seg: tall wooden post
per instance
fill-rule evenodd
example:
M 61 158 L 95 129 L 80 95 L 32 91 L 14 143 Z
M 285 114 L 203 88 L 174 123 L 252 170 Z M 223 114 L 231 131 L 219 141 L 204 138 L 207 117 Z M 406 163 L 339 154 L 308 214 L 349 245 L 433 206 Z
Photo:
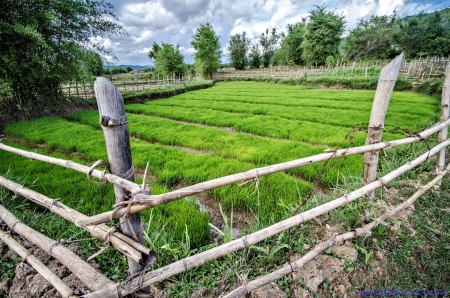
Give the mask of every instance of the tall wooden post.
M 398 56 L 381 70 L 372 108 L 369 124 L 366 145 L 379 143 L 381 141 L 382 133 L 384 126 L 384 122 L 392 93 L 397 79 L 403 56 L 403 52 L 400 56 Z M 378 166 L 379 152 L 368 152 L 364 154 L 364 175 L 363 184 L 366 185 L 376 180 L 377 168 Z M 372 203 L 374 199 L 374 191 L 367 194 L 368 203 Z M 365 211 L 365 222 L 367 223 L 370 218 L 370 213 L 367 208 Z
M 111 173 L 124 178 L 130 181 L 134 182 L 134 169 L 132 161 L 128 127 L 128 122 L 125 111 L 123 98 L 115 86 L 109 81 L 102 77 L 97 77 L 94 86 L 100 117 L 100 121 L 104 134 Z M 120 219 L 121 228 L 123 233 L 128 236 L 143 244 L 143 228 L 139 212 Z M 114 185 L 115 199 L 116 204 L 130 199 L 130 195 L 128 191 L 119 186 Z M 143 266 L 128 257 L 129 274 L 133 275 L 143 269 Z
M 445 74 L 445 79 L 444 84 L 442 89 L 441 112 L 440 122 L 446 121 L 449 117 L 450 92 L 450 64 L 446 67 Z M 436 172 L 439 173 L 443 171 L 445 166 L 445 148 L 438 153 L 437 159 L 438 161 L 437 165 Z M 448 134 L 448 127 L 446 127 L 440 131 L 438 137 L 438 142 L 440 143 L 447 140 Z M 442 180 L 437 184 L 440 185 Z

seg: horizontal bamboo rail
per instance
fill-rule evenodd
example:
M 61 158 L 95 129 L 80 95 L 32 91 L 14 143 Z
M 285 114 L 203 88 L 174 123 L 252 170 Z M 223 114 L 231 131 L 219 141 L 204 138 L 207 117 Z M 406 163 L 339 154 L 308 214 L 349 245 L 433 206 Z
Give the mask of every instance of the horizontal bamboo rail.
M 151 260 L 154 253 L 149 249 L 119 232 L 112 231 L 111 228 L 103 224 L 94 226 L 90 225 L 83 227 L 95 237 L 104 240 L 108 240 L 115 248 L 126 256 L 131 258 L 137 262 L 145 264 Z M 6 187 L 15 193 L 31 201 L 48 209 L 52 212 L 73 223 L 78 220 L 87 218 L 89 217 L 65 205 L 58 200 L 54 200 L 46 196 L 27 188 L 0 175 L 0 186 Z
M 79 297 L 74 295 L 73 294 L 73 290 L 66 284 L 55 274 L 36 257 L 32 254 L 15 240 L 13 238 L 11 235 L 6 233 L 0 229 L 0 240 L 4 242 L 12 250 L 18 254 L 22 259 L 22 260 L 27 262 L 41 275 L 60 293 L 62 297 L 72 298 Z
M 178 261 L 147 273 L 141 286 L 145 287 L 206 263 L 235 251 L 246 248 L 254 244 L 295 226 L 299 225 L 351 202 L 361 197 L 371 191 L 375 189 L 383 186 L 397 177 L 419 165 L 432 156 L 436 155 L 442 149 L 450 146 L 450 140 L 446 140 L 412 161 L 391 172 L 375 181 L 363 187 L 334 200 L 322 205 L 301 213 L 256 232 L 198 254 Z M 132 293 L 120 287 L 115 286 L 103 290 L 88 294 L 84 297 L 89 298 L 101 298 L 116 297 L 118 290 L 121 296 Z
M 89 175 L 89 174 L 99 179 L 105 179 L 109 182 L 116 185 L 120 186 L 130 191 L 132 195 L 134 195 L 142 191 L 141 187 L 138 185 L 125 179 L 113 174 L 104 173 L 103 171 L 97 170 L 81 164 L 76 163 L 70 160 L 65 160 L 47 156 L 36 153 L 35 152 L 27 151 L 16 148 L 3 144 L 0 139 L 0 149 L 26 157 L 33 160 L 37 160 L 57 165 L 80 172 Z
M 251 281 L 242 286 L 235 289 L 231 292 L 224 296 L 224 298 L 233 298 L 242 297 L 254 290 L 266 284 L 279 279 L 293 272 L 298 270 L 321 253 L 337 243 L 348 240 L 357 236 L 363 236 L 370 235 L 371 230 L 387 219 L 402 211 L 410 206 L 422 195 L 428 191 L 438 183 L 450 171 L 450 165 L 449 163 L 444 171 L 443 171 L 431 181 L 416 192 L 406 201 L 404 203 L 400 204 L 390 211 L 383 214 L 370 223 L 363 226 L 353 231 L 339 235 L 333 238 L 323 242 L 316 246 L 301 258 L 283 267 L 282 268 Z
M 50 238 L 29 227 L 18 219 L 4 207 L 0 205 L 0 217 L 9 227 L 12 231 L 20 235 L 35 245 L 41 248 L 44 252 L 53 257 L 63 264 L 66 267 L 92 291 L 96 291 L 113 286 L 115 286 L 115 284 L 102 274 L 97 271 L 86 262 L 61 243 Z
M 320 154 L 283 163 L 268 166 L 226 176 L 212 180 L 200 183 L 164 194 L 156 195 L 147 195 L 139 193 L 132 200 L 133 204 L 130 209 L 124 208 L 92 216 L 89 219 L 76 222 L 75 224 L 81 227 L 85 225 L 104 223 L 123 216 L 129 211 L 131 214 L 185 197 L 200 193 L 209 190 L 238 182 L 247 181 L 258 177 L 299 167 L 335 158 L 363 153 L 371 151 L 377 151 L 393 147 L 409 144 L 416 142 L 422 141 L 430 136 L 446 127 L 450 125 L 450 118 L 448 120 L 422 132 L 416 136 L 403 139 L 369 145 L 337 150 L 333 152 Z

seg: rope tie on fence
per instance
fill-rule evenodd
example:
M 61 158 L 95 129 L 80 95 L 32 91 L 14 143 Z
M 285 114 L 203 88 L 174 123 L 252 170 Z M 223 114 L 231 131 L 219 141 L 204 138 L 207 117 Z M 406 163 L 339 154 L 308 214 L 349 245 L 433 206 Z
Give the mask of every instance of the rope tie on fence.
M 127 180 L 129 180 L 134 177 L 134 165 L 132 164 L 130 168 L 124 173 L 123 174 L 119 174 L 118 176 Z
M 146 264 L 141 271 L 137 272 L 124 281 L 118 284 L 117 283 L 117 287 L 123 290 L 131 292 L 134 292 L 141 288 L 144 281 L 145 273 L 147 269 L 149 269 L 150 265 Z M 138 297 L 153 297 L 151 296 L 135 296 Z M 140 293 L 137 295 L 143 295 L 141 294 L 150 295 L 145 293 L 144 293 Z M 127 286 L 128 282 L 130 284 Z
M 51 252 L 54 247 L 58 245 L 63 245 L 63 240 L 61 239 L 59 239 L 53 243 L 49 248 L 48 251 L 51 256 Z
M 101 247 L 99 251 L 90 256 L 87 260 L 88 261 L 96 257 L 101 254 L 105 251 L 110 247 L 110 239 L 112 234 L 116 231 L 116 226 L 112 227 L 106 232 L 106 234 L 103 239 L 105 241 L 104 244 L 106 246 Z
M 61 202 L 61 198 L 55 198 L 57 199 L 53 200 L 49 207 L 50 211 L 51 210 L 53 206 L 59 202 Z
M 106 183 L 107 181 L 105 177 L 105 174 L 106 170 L 110 171 L 110 168 L 108 163 L 102 160 L 97 160 L 97 161 L 93 163 L 89 170 L 87 174 L 87 177 L 90 182 L 94 184 L 99 185 Z M 97 182 L 92 180 L 92 173 L 94 169 L 100 165 L 104 165 L 105 167 L 102 173 L 102 178 Z

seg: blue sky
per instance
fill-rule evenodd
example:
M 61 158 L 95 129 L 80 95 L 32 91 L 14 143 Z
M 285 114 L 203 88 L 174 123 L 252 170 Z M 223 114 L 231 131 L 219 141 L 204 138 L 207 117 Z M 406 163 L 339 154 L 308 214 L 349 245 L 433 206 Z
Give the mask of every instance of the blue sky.
M 115 65 L 125 64 L 140 65 L 151 65 L 147 55 L 154 41 L 158 43 L 165 42 L 179 45 L 186 62 L 192 63 L 194 51 L 190 45 L 193 35 L 200 24 L 210 22 L 219 36 L 223 53 L 222 62 L 228 61 L 226 48 L 231 35 L 245 31 L 255 41 L 266 28 L 275 26 L 281 30 L 285 29 L 287 24 L 291 24 L 299 21 L 308 15 L 315 5 L 323 5 L 345 16 L 347 32 L 355 27 L 358 20 L 367 18 L 373 15 L 391 15 L 395 9 L 400 16 L 406 16 L 416 14 L 422 11 L 430 12 L 442 9 L 450 5 L 449 1 L 437 0 L 324 0 L 320 2 L 310 0 L 229 0 L 225 1 L 215 0 L 156 0 L 150 1 L 128 0 L 114 0 L 109 2 L 115 6 L 113 11 L 127 32 L 129 36 L 115 36 L 99 40 L 116 55 L 117 61 L 105 56 L 107 61 Z

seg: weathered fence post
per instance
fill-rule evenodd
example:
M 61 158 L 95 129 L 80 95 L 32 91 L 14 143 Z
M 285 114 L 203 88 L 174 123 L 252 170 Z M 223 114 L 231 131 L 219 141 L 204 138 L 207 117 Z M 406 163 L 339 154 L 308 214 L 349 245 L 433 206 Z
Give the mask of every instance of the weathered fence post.
M 444 84 L 442 88 L 441 113 L 440 122 L 446 121 L 449 117 L 450 92 L 450 63 L 446 68 L 445 73 L 445 77 Z M 443 149 L 438 153 L 437 160 L 438 161 L 436 170 L 437 174 L 443 171 L 445 166 L 445 154 L 446 149 Z M 447 139 L 448 135 L 448 127 L 446 127 L 440 131 L 438 137 L 438 142 L 441 143 Z M 438 184 L 440 187 L 441 181 Z
M 403 56 L 403 52 L 400 56 L 398 56 L 381 70 L 372 108 L 369 124 L 366 145 L 378 143 L 381 141 L 382 133 L 384 126 L 384 122 L 391 96 L 397 79 Z M 377 169 L 378 165 L 379 152 L 376 151 L 372 152 L 368 152 L 364 154 L 364 175 L 363 184 L 366 185 L 376 180 Z M 368 203 L 372 203 L 374 199 L 374 191 L 371 191 L 367 196 Z M 365 222 L 367 223 L 370 218 L 370 213 L 367 207 L 365 211 Z
M 97 77 L 94 86 L 100 117 L 100 121 L 104 135 L 106 144 L 109 163 L 111 173 L 120 176 L 130 181 L 134 182 L 134 167 L 132 161 L 128 127 L 128 122 L 125 111 L 123 98 L 115 86 L 105 78 L 101 77 Z M 121 229 L 124 234 L 143 244 L 143 228 L 139 213 L 134 213 L 120 219 Z M 119 186 L 114 185 L 115 201 L 117 203 L 125 201 L 129 199 L 129 192 Z M 132 275 L 141 271 L 144 267 L 130 258 L 128 258 L 129 273 Z

